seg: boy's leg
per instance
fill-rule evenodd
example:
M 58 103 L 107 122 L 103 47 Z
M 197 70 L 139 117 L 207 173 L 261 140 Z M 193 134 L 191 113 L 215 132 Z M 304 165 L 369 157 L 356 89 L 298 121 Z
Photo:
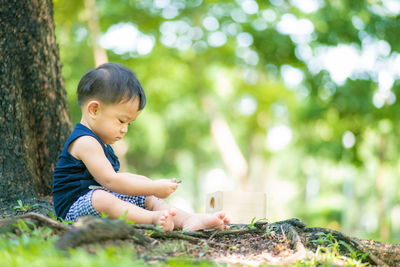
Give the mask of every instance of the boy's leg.
M 145 202 L 146 206 L 149 210 L 158 211 L 176 209 L 176 216 L 173 217 L 175 228 L 181 229 L 192 230 L 192 231 L 204 229 L 216 229 L 220 230 L 227 229 L 230 222 L 229 218 L 226 217 L 223 211 L 212 214 L 195 214 L 189 213 L 179 209 L 172 207 L 162 200 L 156 197 L 152 196 L 147 196 Z
M 115 196 L 111 193 L 103 190 L 98 189 L 93 191 L 92 195 L 91 200 L 93 208 L 98 212 L 107 214 L 111 218 L 117 218 L 122 215 L 128 210 L 125 219 L 135 222 L 139 224 L 148 224 L 161 225 L 164 229 L 164 231 L 168 231 L 173 230 L 174 226 L 174 218 L 176 214 L 174 209 L 155 210 L 153 211 L 144 209 L 137 206 L 128 202 L 122 200 Z

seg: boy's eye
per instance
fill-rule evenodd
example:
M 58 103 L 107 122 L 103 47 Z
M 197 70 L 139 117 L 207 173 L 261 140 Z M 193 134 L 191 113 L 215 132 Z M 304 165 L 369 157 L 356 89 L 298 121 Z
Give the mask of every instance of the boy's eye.
M 126 123 L 124 121 L 120 120 L 118 121 L 123 124 L 124 123 Z

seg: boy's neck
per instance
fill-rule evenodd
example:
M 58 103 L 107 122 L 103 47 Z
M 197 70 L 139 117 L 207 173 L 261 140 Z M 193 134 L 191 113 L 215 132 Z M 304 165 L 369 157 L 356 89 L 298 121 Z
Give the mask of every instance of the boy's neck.
M 88 122 L 87 123 L 87 119 L 86 121 L 82 115 L 82 117 L 80 123 L 81 124 L 85 126 L 89 129 L 93 131 L 90 126 Z

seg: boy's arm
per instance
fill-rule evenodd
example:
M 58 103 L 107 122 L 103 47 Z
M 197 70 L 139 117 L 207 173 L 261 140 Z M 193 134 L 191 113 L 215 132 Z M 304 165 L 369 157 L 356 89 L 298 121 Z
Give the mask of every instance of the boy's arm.
M 177 189 L 177 183 L 167 180 L 153 181 L 143 176 L 124 173 L 116 173 L 111 164 L 104 154 L 104 150 L 96 139 L 90 136 L 82 136 L 73 142 L 70 147 L 70 154 L 76 158 L 83 161 L 83 162 L 97 182 L 101 185 L 116 193 L 131 195 L 154 195 L 161 198 L 167 197 Z
M 117 172 L 120 174 L 126 175 L 132 178 L 132 179 L 143 180 L 154 181 L 149 178 L 145 176 L 131 173 L 125 172 Z
M 133 179 L 149 180 L 152 181 L 154 181 L 147 177 L 142 175 L 134 174 L 126 172 L 118 172 L 125 175 L 127 175 Z M 168 179 L 166 180 L 172 181 L 178 183 L 178 184 L 182 182 L 183 181 L 176 179 L 178 178 L 171 178 L 173 179 Z

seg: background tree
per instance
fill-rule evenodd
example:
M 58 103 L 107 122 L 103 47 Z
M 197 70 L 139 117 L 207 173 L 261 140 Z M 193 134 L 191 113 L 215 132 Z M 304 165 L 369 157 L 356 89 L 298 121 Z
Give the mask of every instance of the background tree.
M 384 239 L 400 235 L 400 200 L 397 192 L 399 171 L 398 129 L 399 67 L 399 7 L 396 1 L 309 1 L 283 0 L 259 1 L 248 0 L 226 1 L 210 1 L 150 0 L 113 2 L 98 0 L 96 6 L 100 24 L 101 37 L 97 40 L 90 39 L 84 2 L 55 0 L 56 27 L 71 108 L 72 119 L 75 123 L 79 117 L 75 92 L 77 83 L 82 74 L 94 65 L 92 51 L 96 41 L 107 50 L 109 60 L 123 63 L 137 72 L 149 96 L 149 105 L 127 135 L 130 146 L 127 157 L 130 170 L 154 177 L 181 177 L 184 181 L 178 193 L 186 199 L 192 199 L 190 205 L 197 209 L 204 206 L 204 194 L 209 190 L 239 188 L 239 181 L 231 177 L 212 137 L 212 120 L 204 100 L 212 100 L 215 114 L 226 122 L 248 166 L 247 183 L 250 190 L 265 190 L 269 193 L 270 220 L 284 219 L 288 216 L 298 216 L 311 225 L 339 228 L 346 232 L 380 236 Z M 220 181 L 211 187 L 209 181 Z
M 67 105 L 66 94 L 61 74 L 61 64 L 59 58 L 59 53 L 55 38 L 53 14 L 53 3 L 49 0 L 30 1 L 2 0 L 0 5 L 0 133 L 2 142 L 0 144 L 0 201 L 14 201 L 18 199 L 24 200 L 42 195 L 51 195 L 53 169 L 64 142 L 71 129 L 70 117 Z
M 149 99 L 148 106 L 127 136 L 130 149 L 127 154 L 128 169 L 153 177 L 181 177 L 184 181 L 177 195 L 189 200 L 187 208 L 202 209 L 205 194 L 211 190 L 239 188 L 245 184 L 252 190 L 265 190 L 269 193 L 270 220 L 284 219 L 288 216 L 298 216 L 311 225 L 333 227 L 348 232 L 379 236 L 384 239 L 400 236 L 399 155 L 399 79 L 400 75 L 399 22 L 400 7 L 396 1 L 317 1 L 277 0 L 197 1 L 163 0 L 123 1 L 113 2 L 97 0 L 93 11 L 88 9 L 95 2 L 78 0 L 69 1 L 55 0 L 56 33 L 59 44 L 73 122 L 79 121 L 79 109 L 76 104 L 76 86 L 82 74 L 94 66 L 93 47 L 107 49 L 109 61 L 119 62 L 135 70 L 146 89 Z M 70 128 L 53 29 L 51 1 L 36 1 L 28 4 L 3 0 L 0 6 L 0 77 L 1 95 L 0 124 L 3 141 L 0 147 L 1 199 L 17 199 L 50 193 L 51 188 L 51 173 L 59 151 Z M 226 159 L 216 137 L 225 131 L 232 138 L 240 168 L 237 176 Z M 97 13 L 100 32 L 100 39 L 92 38 L 97 27 L 88 27 L 91 16 Z M 224 127 L 216 127 L 215 121 L 220 121 Z

